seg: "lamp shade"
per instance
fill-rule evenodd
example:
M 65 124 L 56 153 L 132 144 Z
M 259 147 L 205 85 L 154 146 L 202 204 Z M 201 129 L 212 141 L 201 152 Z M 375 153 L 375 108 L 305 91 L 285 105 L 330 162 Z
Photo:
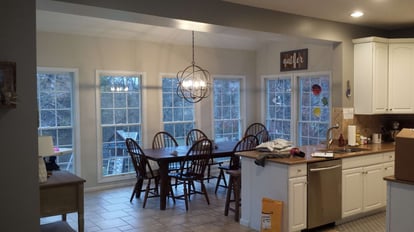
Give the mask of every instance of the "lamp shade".
M 38 139 L 38 155 L 41 156 L 45 157 L 46 156 L 53 156 L 54 154 L 53 141 L 52 136 L 39 136 Z

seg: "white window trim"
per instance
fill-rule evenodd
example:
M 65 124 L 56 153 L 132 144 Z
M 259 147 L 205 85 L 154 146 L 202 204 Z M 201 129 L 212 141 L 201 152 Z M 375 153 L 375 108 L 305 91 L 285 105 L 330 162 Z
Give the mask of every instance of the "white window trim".
M 96 112 L 97 144 L 97 183 L 104 183 L 123 180 L 129 180 L 135 178 L 136 174 L 134 173 L 115 175 L 117 176 L 103 176 L 102 173 L 102 138 L 101 115 L 100 110 L 100 83 L 99 79 L 100 75 L 120 75 L 141 76 L 141 95 L 142 93 L 141 102 L 141 122 L 142 144 L 144 144 L 144 138 L 144 134 L 148 131 L 144 127 L 145 123 L 144 122 L 144 110 L 142 110 L 148 106 L 145 105 L 146 93 L 144 93 L 144 85 L 145 73 L 143 72 L 132 71 L 112 70 L 95 70 L 95 86 Z
M 331 99 L 333 94 L 332 89 L 333 80 L 331 71 L 321 71 L 317 72 L 303 72 L 283 74 L 271 75 L 261 75 L 261 85 L 264 93 L 260 95 L 261 109 L 261 118 L 264 123 L 266 120 L 266 79 L 274 79 L 290 77 L 291 79 L 292 94 L 291 119 L 292 119 L 291 136 L 293 144 L 297 144 L 297 143 L 299 137 L 297 133 L 297 127 L 299 120 L 298 116 L 299 108 L 298 94 L 299 88 L 298 84 L 299 82 L 299 77 L 308 76 L 306 77 L 313 76 L 318 76 L 325 75 L 329 76 L 330 80 L 330 88 L 331 92 L 330 93 Z M 333 112 L 332 103 L 332 98 L 329 102 L 330 112 L 329 118 L 332 119 L 332 110 Z
M 80 127 L 80 116 L 79 93 L 79 69 L 75 68 L 43 67 L 37 67 L 37 72 L 60 73 L 65 72 L 69 72 L 74 74 L 73 79 L 74 77 L 73 88 L 73 108 L 74 112 L 72 112 L 74 121 L 73 124 L 74 145 L 72 149 L 73 149 L 74 166 L 74 171 L 76 175 L 81 176 L 82 172 L 81 163 L 81 151 L 80 146 L 81 148 Z
M 244 131 L 246 127 L 246 94 L 247 91 L 246 86 L 246 77 L 242 75 L 220 75 L 216 74 L 212 76 L 213 84 L 215 79 L 228 79 L 232 80 L 239 79 L 241 83 L 240 90 L 240 117 L 241 123 L 240 122 L 241 129 L 240 127 L 241 132 L 241 136 L 243 136 Z M 210 125 L 212 125 L 212 136 L 215 135 L 214 120 L 214 99 L 211 100 L 211 106 L 210 104 L 212 114 L 211 115 L 211 120 Z M 211 92 L 212 96 L 214 93 L 214 89 L 212 89 Z

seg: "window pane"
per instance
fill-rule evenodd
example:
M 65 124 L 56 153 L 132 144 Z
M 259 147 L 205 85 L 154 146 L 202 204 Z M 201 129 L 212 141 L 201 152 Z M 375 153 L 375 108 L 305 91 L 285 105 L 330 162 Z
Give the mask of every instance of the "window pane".
M 39 71 L 37 74 L 37 90 L 38 94 L 37 99 L 38 100 L 39 122 L 38 134 L 52 136 L 54 146 L 61 148 L 73 148 L 74 139 L 73 126 L 73 93 L 74 73 L 70 72 L 56 71 Z M 56 157 L 56 162 L 61 170 L 66 170 L 74 173 L 74 167 L 73 154 L 68 154 Z
M 111 75 L 99 74 L 100 90 L 100 103 L 102 138 L 102 176 L 111 176 L 134 172 L 134 170 L 128 154 L 126 150 L 125 141 L 126 138 L 132 138 L 141 144 L 141 102 L 140 75 L 134 76 L 122 75 Z
M 265 83 L 266 83 L 266 126 L 272 139 L 281 138 L 288 140 L 291 140 L 291 103 L 292 94 L 291 85 L 291 77 L 281 77 L 276 79 L 267 79 Z
M 314 144 L 318 144 L 326 140 L 326 131 L 330 124 L 330 107 L 329 103 L 330 99 L 330 77 L 327 75 L 323 75 L 319 76 L 299 77 L 299 89 L 301 90 L 299 93 L 299 99 L 301 99 L 299 106 L 299 115 L 300 115 L 298 131 L 299 142 L 298 146 Z
M 241 123 L 240 109 L 241 83 L 241 79 L 232 79 L 228 78 L 224 79 L 214 78 L 213 89 L 214 103 L 213 107 L 214 113 L 213 112 L 214 122 L 214 138 L 216 142 L 225 141 L 238 141 L 241 137 L 241 131 L 240 127 Z
M 181 145 L 185 145 L 185 137 L 188 131 L 193 128 L 195 124 L 194 119 L 194 104 L 189 103 L 182 98 L 178 96 L 176 92 L 177 84 L 177 79 L 174 77 L 166 77 L 168 76 L 162 78 L 162 110 L 163 116 L 164 130 L 170 133 L 177 141 Z

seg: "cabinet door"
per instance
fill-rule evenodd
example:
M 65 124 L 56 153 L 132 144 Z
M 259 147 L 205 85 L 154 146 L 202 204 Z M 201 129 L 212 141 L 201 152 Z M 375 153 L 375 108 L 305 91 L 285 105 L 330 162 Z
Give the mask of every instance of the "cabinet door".
M 354 168 L 343 170 L 342 175 L 342 218 L 346 217 L 360 213 L 363 211 L 363 168 Z
M 389 45 L 389 113 L 414 113 L 414 95 L 409 93 L 413 92 L 412 91 L 412 87 L 414 84 L 414 44 L 408 43 L 393 43 Z
M 354 89 L 355 97 L 354 106 L 356 114 L 364 114 L 383 113 L 387 112 L 388 106 L 388 45 L 385 43 L 370 42 L 366 43 L 354 44 Z
M 368 211 L 379 208 L 383 206 L 383 164 L 379 164 L 377 165 L 372 165 L 364 168 L 363 172 L 364 176 L 364 197 L 363 212 Z
M 394 174 L 394 161 L 390 162 L 388 162 L 383 164 L 383 177 L 389 176 L 393 176 Z M 386 205 L 387 197 L 387 181 L 383 180 L 383 189 L 382 191 L 383 195 L 382 197 L 383 205 Z
M 289 209 L 289 231 L 299 231 L 306 228 L 307 224 L 306 225 L 307 219 L 307 192 L 306 175 L 301 177 L 291 178 L 289 180 L 289 201 L 288 205 Z

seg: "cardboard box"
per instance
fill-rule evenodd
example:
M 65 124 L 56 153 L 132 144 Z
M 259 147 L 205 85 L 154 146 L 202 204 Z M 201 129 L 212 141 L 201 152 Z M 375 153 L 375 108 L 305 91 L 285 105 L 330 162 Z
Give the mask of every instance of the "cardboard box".
M 395 159 L 395 178 L 400 180 L 409 181 L 414 181 L 414 129 L 403 128 L 396 136 Z
M 261 232 L 280 232 L 281 230 L 282 222 L 282 218 L 283 202 L 281 201 L 271 199 L 267 198 L 262 198 L 262 206 L 261 227 Z

